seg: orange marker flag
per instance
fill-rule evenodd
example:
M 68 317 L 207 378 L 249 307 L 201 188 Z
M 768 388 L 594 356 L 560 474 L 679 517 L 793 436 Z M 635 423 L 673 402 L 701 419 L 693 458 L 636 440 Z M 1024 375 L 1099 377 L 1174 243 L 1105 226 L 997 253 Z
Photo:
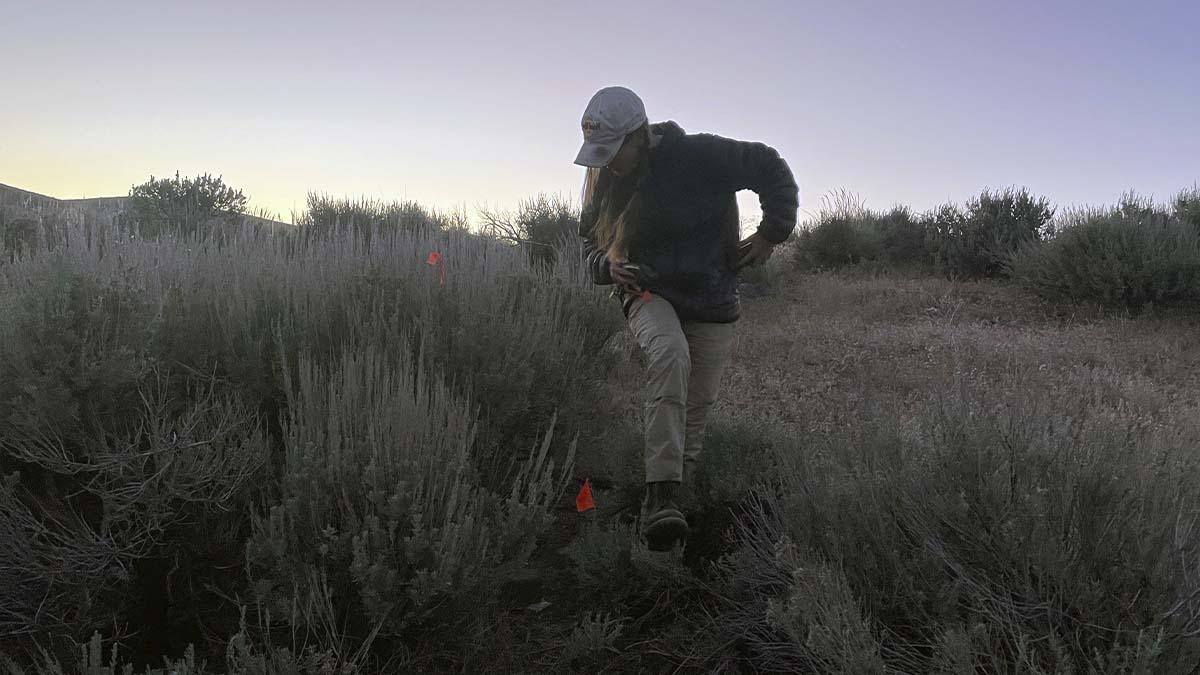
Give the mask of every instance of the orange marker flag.
M 431 251 L 426 261 L 428 265 L 440 268 L 440 285 L 444 286 L 445 282 L 445 264 L 442 254 L 436 251 Z
M 577 511 L 581 513 L 595 508 L 595 504 L 590 485 L 590 479 L 586 479 L 576 498 L 576 503 Z

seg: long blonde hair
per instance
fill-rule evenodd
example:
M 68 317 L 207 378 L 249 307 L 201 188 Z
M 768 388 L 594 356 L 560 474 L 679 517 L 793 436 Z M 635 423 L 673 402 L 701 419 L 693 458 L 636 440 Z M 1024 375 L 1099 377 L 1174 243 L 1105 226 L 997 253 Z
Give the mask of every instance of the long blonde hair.
M 620 178 L 605 168 L 589 168 L 586 173 L 581 201 L 583 213 L 593 213 L 595 220 L 591 227 L 589 238 L 599 248 L 605 250 L 610 260 L 623 261 L 627 259 L 629 244 L 641 216 L 641 199 L 637 191 L 638 180 L 646 169 L 649 143 L 649 126 L 644 126 L 625 137 L 627 141 L 638 138 L 639 133 L 644 141 L 637 167 L 628 175 Z

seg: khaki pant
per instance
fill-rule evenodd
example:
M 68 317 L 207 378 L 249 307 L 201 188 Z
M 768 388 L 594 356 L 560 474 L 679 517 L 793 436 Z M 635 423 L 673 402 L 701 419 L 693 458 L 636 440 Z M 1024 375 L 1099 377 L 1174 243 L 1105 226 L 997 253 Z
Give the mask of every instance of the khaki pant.
M 655 294 L 649 300 L 635 299 L 629 310 L 629 324 L 648 361 L 645 406 L 645 465 L 647 482 L 682 481 L 685 463 L 689 464 L 688 474 L 692 475 L 702 447 L 708 412 L 716 400 L 721 377 L 729 356 L 735 331 L 733 323 L 680 322 L 672 304 Z

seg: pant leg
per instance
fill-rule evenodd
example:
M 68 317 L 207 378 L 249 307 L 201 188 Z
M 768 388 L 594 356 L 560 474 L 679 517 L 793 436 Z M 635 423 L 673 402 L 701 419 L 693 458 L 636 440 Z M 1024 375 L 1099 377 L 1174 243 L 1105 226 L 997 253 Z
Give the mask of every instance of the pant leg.
M 684 453 L 685 473 L 692 476 L 702 448 L 708 414 L 718 395 L 720 382 L 732 348 L 736 324 L 725 323 L 685 322 L 682 327 L 689 344 L 691 368 L 686 404 L 686 436 Z
M 647 358 L 646 386 L 644 410 L 646 482 L 681 481 L 684 446 L 686 435 L 686 401 L 691 364 L 688 342 L 673 306 L 661 297 L 651 296 L 649 300 L 636 299 L 630 307 L 628 323 Z

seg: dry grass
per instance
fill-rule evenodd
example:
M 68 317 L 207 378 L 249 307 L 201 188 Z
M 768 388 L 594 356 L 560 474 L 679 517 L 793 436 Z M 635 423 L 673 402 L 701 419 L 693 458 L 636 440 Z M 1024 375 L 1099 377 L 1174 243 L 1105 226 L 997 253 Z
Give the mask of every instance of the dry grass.
M 771 488 L 762 508 L 744 517 L 739 555 L 725 562 L 730 581 L 715 635 L 749 644 L 748 661 L 768 671 L 803 662 L 822 672 L 1097 672 L 1189 672 L 1180 665 L 1195 662 L 1200 615 L 1193 566 L 1200 544 L 1194 531 L 1197 466 L 1193 449 L 1200 440 L 1200 349 L 1192 338 L 1200 322 L 1196 313 L 1131 319 L 1084 308 L 1041 304 L 1008 285 L 927 278 L 786 273 L 775 280 L 775 295 L 747 302 L 717 416 L 780 432 Z M 859 661 L 874 643 L 885 663 Z M 971 637 L 960 640 L 961 626 L 971 626 Z M 794 544 L 795 560 L 780 558 Z
M 776 280 L 776 294 L 744 303 L 743 316 L 718 411 L 732 416 L 760 418 L 791 434 L 817 433 L 847 422 L 842 412 L 868 389 L 879 405 L 903 416 L 934 393 L 934 389 L 959 362 L 978 382 L 1000 381 L 1005 373 L 1022 373 L 1039 387 L 1088 390 L 1114 401 L 1123 399 L 1177 421 L 1196 414 L 1200 393 L 1200 344 L 1194 338 L 1200 317 L 1178 315 L 1160 318 L 1105 317 L 1093 308 L 1053 306 L 1031 298 L 1020 290 L 993 282 L 958 282 L 936 277 L 900 277 L 793 273 Z
M 684 560 L 655 560 L 637 546 L 631 524 L 640 476 L 640 357 L 626 330 L 605 345 L 622 358 L 597 356 L 607 327 L 617 327 L 615 303 L 601 305 L 570 264 L 547 276 L 534 276 L 528 256 L 463 233 L 393 232 L 370 241 L 247 239 L 235 247 L 189 247 L 183 242 L 106 242 L 104 257 L 87 247 L 67 247 L 61 266 L 85 278 L 116 279 L 122 258 L 140 272 L 140 288 L 171 330 L 162 333 L 175 360 L 228 352 L 227 373 L 242 375 L 246 397 L 277 396 L 255 340 L 274 327 L 291 352 L 351 345 L 358 331 L 399 336 L 401 326 L 420 326 L 435 366 L 461 386 L 455 392 L 484 407 L 491 440 L 480 456 L 527 450 L 554 408 L 579 441 L 576 476 L 592 476 L 601 508 L 579 517 L 567 492 L 534 560 L 550 610 L 530 613 L 527 601 L 479 608 L 478 637 L 463 636 L 464 655 L 443 644 L 410 644 L 415 663 L 447 663 L 472 672 L 545 671 L 570 658 L 615 672 L 723 672 L 745 663 L 789 663 L 803 657 L 821 672 L 930 672 L 934 639 L 944 642 L 945 672 L 1008 672 L 1033 660 L 1003 652 L 987 667 L 983 655 L 1055 634 L 1020 614 L 1030 609 L 1068 611 L 1079 598 L 1080 622 L 1100 620 L 1096 635 L 1163 625 L 1181 635 L 1200 626 L 1200 595 L 1172 595 L 1197 588 L 1193 564 L 1175 562 L 1200 551 L 1200 534 L 1170 530 L 1176 511 L 1196 503 L 1190 450 L 1200 438 L 1197 315 L 1126 318 L 1087 308 L 1046 304 L 1004 284 L 894 275 L 777 272 L 768 296 L 748 299 L 709 442 L 706 493 L 755 517 L 750 486 L 760 477 L 779 480 L 778 531 L 751 527 L 777 516 L 741 519 L 735 527 L 705 511 L 696 538 L 713 546 Z M 987 615 L 984 635 L 964 632 L 970 626 L 919 620 L 926 611 L 958 621 L 954 603 L 934 610 L 917 600 L 950 570 L 962 580 L 956 596 Z M 0 295 L 51 285 L 53 270 L 37 261 L 16 261 L 0 279 Z M 435 248 L 456 264 L 444 288 L 422 261 Z M 1127 570 L 1107 564 L 1129 551 L 1146 575 L 1145 591 Z M 378 438 L 396 438 L 394 415 L 381 410 Z M 729 551 L 724 578 L 703 566 Z M 604 371 L 609 379 L 601 395 L 582 389 Z M 389 323 L 368 319 L 378 307 L 397 308 Z M 1110 595 L 1138 611 L 1120 618 Z M 331 406 L 314 397 L 306 419 Z M 1128 430 L 1131 443 L 1122 446 L 1111 431 Z M 957 512 L 959 493 L 969 496 L 971 508 Z M 1172 463 L 1145 461 L 1147 448 Z M 12 329 L 0 323 L 0 345 Z M 903 537 L 922 534 L 923 547 Z M 746 640 L 760 651 L 747 658 Z M 546 398 L 531 410 L 532 394 Z

